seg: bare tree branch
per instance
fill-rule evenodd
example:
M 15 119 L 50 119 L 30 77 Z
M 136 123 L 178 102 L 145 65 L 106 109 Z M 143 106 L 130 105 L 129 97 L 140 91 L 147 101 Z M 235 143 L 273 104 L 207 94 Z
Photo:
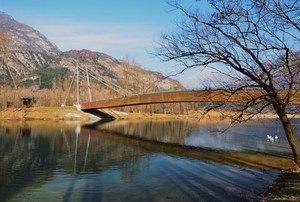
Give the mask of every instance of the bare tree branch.
M 300 40 L 300 1 L 296 0 L 235 0 L 231 1 L 221 0 L 208 0 L 211 6 L 212 11 L 206 14 L 201 13 L 197 6 L 186 8 L 177 0 L 168 2 L 172 8 L 181 12 L 183 18 L 176 31 L 169 34 L 162 35 L 162 39 L 157 55 L 167 61 L 175 61 L 183 66 L 182 72 L 194 67 L 205 68 L 212 68 L 232 81 L 231 85 L 224 84 L 224 88 L 233 95 L 245 89 L 261 89 L 265 92 L 254 97 L 242 106 L 232 118 L 232 125 L 240 122 L 249 120 L 267 109 L 272 108 L 278 115 L 286 132 L 287 138 L 293 151 L 295 161 L 300 168 L 300 147 L 287 114 L 289 104 L 294 95 L 299 92 L 300 84 L 300 52 L 299 48 Z M 216 108 L 224 107 L 223 103 L 214 107 Z M 284 93 L 278 93 L 285 89 Z

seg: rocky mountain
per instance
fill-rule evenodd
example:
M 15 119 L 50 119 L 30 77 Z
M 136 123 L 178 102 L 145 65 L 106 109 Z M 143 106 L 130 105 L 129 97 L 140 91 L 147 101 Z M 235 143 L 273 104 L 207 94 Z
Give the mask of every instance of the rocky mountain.
M 73 50 L 65 52 L 61 52 L 56 45 L 52 43 L 43 35 L 29 26 L 16 21 L 10 16 L 0 11 L 0 42 L 1 40 L 1 34 L 6 33 L 7 42 L 8 46 L 6 48 L 0 45 L 0 80 L 12 80 L 15 85 L 22 85 L 22 82 L 32 80 L 31 82 L 24 82 L 28 85 L 41 85 L 39 77 L 44 73 L 45 78 L 50 79 L 46 87 L 52 87 L 49 83 L 54 77 L 45 74 L 50 69 L 56 70 L 67 69 L 69 79 L 75 73 L 77 65 L 83 70 L 87 67 L 89 71 L 94 77 L 94 81 L 98 79 L 100 83 L 107 84 L 119 87 L 126 91 L 134 93 L 185 89 L 180 83 L 172 79 L 165 78 L 159 73 L 144 70 L 137 65 L 131 64 L 125 61 L 118 60 L 106 54 L 87 50 Z M 39 83 L 33 81 L 39 79 Z M 67 72 L 65 71 L 55 71 L 58 72 Z
M 12 51 L 18 51 L 27 52 L 38 53 L 49 56 L 55 56 L 61 52 L 56 45 L 52 43 L 43 35 L 29 26 L 18 22 L 15 20 L 10 16 L 2 12 L 0 12 L 0 29 L 3 30 L 8 31 L 12 36 L 12 43 L 10 49 Z
M 61 53 L 61 52 L 56 45 L 52 43 L 43 35 L 29 26 L 18 22 L 8 15 L 0 11 L 0 30 L 6 32 L 7 36 L 5 40 L 8 45 L 5 49 L 0 51 L 0 57 L 3 58 L 3 53 L 5 50 L 6 54 L 5 59 L 6 66 L 9 66 L 13 74 L 21 76 L 25 74 L 29 71 L 33 69 L 41 68 L 47 65 L 53 58 L 55 56 Z M 0 73 L 5 74 L 7 67 L 2 67 Z M 3 63 L 3 59 L 1 60 Z

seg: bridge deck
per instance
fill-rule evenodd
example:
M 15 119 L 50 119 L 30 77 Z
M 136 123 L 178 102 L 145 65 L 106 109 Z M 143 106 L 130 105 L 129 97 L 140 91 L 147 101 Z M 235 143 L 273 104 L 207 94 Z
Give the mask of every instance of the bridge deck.
M 84 103 L 81 104 L 81 110 L 94 109 L 99 109 L 119 107 L 128 106 L 150 104 L 166 103 L 189 102 L 229 102 L 244 103 L 256 98 L 264 96 L 263 91 L 257 90 L 245 90 L 232 94 L 231 92 L 223 90 L 203 90 L 199 91 L 189 91 L 167 92 L 149 94 L 145 94 L 132 96 L 128 96 L 106 100 Z M 300 104 L 300 93 L 295 91 L 295 94 L 291 100 L 290 104 Z M 282 90 L 279 92 L 283 97 L 287 91 Z

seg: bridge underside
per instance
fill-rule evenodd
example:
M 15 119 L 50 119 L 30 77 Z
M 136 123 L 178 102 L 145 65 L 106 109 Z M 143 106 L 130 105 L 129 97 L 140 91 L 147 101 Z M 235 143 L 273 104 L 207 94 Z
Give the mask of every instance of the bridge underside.
M 81 111 L 91 114 L 100 118 L 103 120 L 112 120 L 117 119 L 114 116 L 109 113 L 104 111 L 105 110 L 91 109 L 86 109 Z
M 84 103 L 81 104 L 81 110 L 98 109 L 111 108 L 129 106 L 151 104 L 167 103 L 190 102 L 226 102 L 245 103 L 250 101 L 254 98 L 258 98 L 262 100 L 266 97 L 263 91 L 257 90 L 247 90 L 239 91 L 233 94 L 232 92 L 223 90 L 203 90 L 199 91 L 188 91 L 168 92 L 149 94 L 130 96 L 106 100 Z M 300 95 L 297 91 L 291 100 L 290 104 L 300 105 Z M 278 92 L 283 96 L 287 93 L 283 90 Z

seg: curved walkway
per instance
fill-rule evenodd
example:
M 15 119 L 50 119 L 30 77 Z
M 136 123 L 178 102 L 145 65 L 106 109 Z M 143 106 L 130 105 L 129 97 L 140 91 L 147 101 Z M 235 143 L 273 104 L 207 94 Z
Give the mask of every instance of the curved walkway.
M 92 102 L 84 103 L 81 104 L 81 110 L 94 109 L 98 109 L 120 107 L 137 105 L 152 104 L 167 103 L 190 102 L 230 102 L 243 103 L 248 102 L 254 99 L 266 98 L 266 96 L 263 91 L 257 90 L 243 90 L 233 93 L 232 91 L 222 90 L 203 90 L 199 91 L 188 91 L 166 92 L 128 96 L 111 99 Z M 300 104 L 300 93 L 295 92 L 295 94 L 291 100 L 290 104 Z M 278 92 L 283 96 L 288 92 L 283 90 Z

